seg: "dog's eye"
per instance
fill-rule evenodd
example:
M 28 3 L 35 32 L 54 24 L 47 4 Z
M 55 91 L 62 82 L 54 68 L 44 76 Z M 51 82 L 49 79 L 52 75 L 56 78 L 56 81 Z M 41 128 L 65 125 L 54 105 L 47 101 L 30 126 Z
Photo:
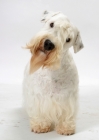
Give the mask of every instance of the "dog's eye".
M 70 42 L 71 40 L 72 39 L 68 38 L 67 37 L 66 42 Z
M 50 23 L 50 27 L 53 28 L 54 27 L 54 23 Z

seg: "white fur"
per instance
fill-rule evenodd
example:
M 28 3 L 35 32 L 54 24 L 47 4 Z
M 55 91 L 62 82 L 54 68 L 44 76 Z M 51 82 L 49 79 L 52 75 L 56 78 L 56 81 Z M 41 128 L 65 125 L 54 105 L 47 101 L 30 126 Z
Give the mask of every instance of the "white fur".
M 53 41 L 54 41 L 57 37 L 61 44 L 61 51 L 62 49 L 60 60 L 61 58 L 61 61 L 60 68 L 56 70 L 52 70 L 48 68 L 43 68 L 41 67 L 36 71 L 32 74 L 29 74 L 30 64 L 31 63 L 28 63 L 25 69 L 23 85 L 23 91 L 25 103 L 25 106 L 28 114 L 30 118 L 31 129 L 35 132 L 45 132 L 49 131 L 50 125 L 51 125 L 53 121 L 56 125 L 56 131 L 61 134 L 70 134 L 74 133 L 75 129 L 75 120 L 77 112 L 78 104 L 77 105 L 78 101 L 77 102 L 78 96 L 78 85 L 79 83 L 77 70 L 73 59 L 69 51 L 69 46 L 70 48 L 73 44 L 74 50 L 74 52 L 78 52 L 83 46 L 80 35 L 77 28 L 70 23 L 66 16 L 59 12 L 58 13 L 50 12 L 52 13 L 45 12 L 45 14 L 43 20 L 45 24 L 44 28 L 40 31 L 41 34 L 45 32 L 48 34 L 49 33 L 53 35 L 54 36 Z M 49 25 L 50 22 L 55 22 L 55 25 L 56 24 L 54 28 L 50 28 Z M 71 42 L 66 44 L 66 38 L 68 37 L 72 38 Z M 44 131 L 42 130 L 47 129 Z

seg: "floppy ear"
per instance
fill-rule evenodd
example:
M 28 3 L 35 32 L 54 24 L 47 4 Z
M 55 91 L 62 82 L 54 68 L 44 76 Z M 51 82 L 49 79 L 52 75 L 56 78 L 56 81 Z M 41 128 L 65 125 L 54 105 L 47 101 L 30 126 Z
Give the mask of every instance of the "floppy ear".
M 79 32 L 78 31 L 74 44 L 73 45 L 74 53 L 76 53 L 82 49 L 83 47 L 84 49 L 84 45 L 83 45 L 81 37 Z
M 43 15 L 41 19 L 42 22 L 46 22 L 48 20 L 52 17 L 60 13 L 60 11 L 58 12 L 49 11 L 45 11 L 44 10 Z
M 41 19 L 42 23 L 43 22 L 46 20 L 46 16 L 47 17 L 49 12 L 48 11 L 44 11 L 43 14 L 42 18 Z

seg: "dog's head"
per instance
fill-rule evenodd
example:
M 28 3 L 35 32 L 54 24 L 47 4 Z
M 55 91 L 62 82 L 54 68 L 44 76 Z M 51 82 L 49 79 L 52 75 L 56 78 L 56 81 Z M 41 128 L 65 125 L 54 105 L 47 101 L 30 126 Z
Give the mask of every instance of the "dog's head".
M 41 20 L 43 23 L 44 21 L 44 26 L 40 32 L 27 44 L 27 48 L 30 49 L 31 53 L 32 53 L 32 57 L 30 62 L 31 70 L 32 73 L 32 66 L 34 66 L 35 65 L 31 65 L 35 62 L 34 58 L 36 58 L 36 62 L 40 64 L 44 67 L 53 68 L 57 68 L 60 64 L 62 56 L 62 53 L 68 51 L 68 50 L 72 45 L 75 53 L 76 53 L 84 47 L 82 42 L 80 34 L 77 28 L 71 23 L 70 22 L 66 16 L 60 12 L 49 12 L 45 11 Z

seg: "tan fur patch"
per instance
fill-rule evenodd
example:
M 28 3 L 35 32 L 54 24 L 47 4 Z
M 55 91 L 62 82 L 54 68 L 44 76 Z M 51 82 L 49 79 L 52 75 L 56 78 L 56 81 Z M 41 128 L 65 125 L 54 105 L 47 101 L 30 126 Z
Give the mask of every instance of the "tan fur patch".
M 55 40 L 52 39 L 55 38 L 53 36 L 49 34 L 49 35 L 44 33 L 44 34 L 42 33 L 37 35 L 32 39 L 31 40 L 27 45 L 26 48 L 29 49 L 31 50 L 29 51 L 33 54 L 32 55 L 30 62 L 30 73 L 33 73 L 34 72 L 42 66 L 42 67 L 46 67 L 51 69 L 55 69 L 59 68 L 60 64 L 61 48 L 60 50 L 61 46 L 60 48 L 61 44 L 60 43 L 57 39 Z M 46 39 L 52 40 L 52 41 L 55 45 L 55 48 L 53 50 L 49 51 L 45 51 L 44 48 L 44 43 Z
M 46 58 L 46 54 L 43 52 L 39 50 L 35 53 L 37 54 L 35 54 L 31 57 L 30 64 L 30 74 L 34 72 L 42 66 Z

